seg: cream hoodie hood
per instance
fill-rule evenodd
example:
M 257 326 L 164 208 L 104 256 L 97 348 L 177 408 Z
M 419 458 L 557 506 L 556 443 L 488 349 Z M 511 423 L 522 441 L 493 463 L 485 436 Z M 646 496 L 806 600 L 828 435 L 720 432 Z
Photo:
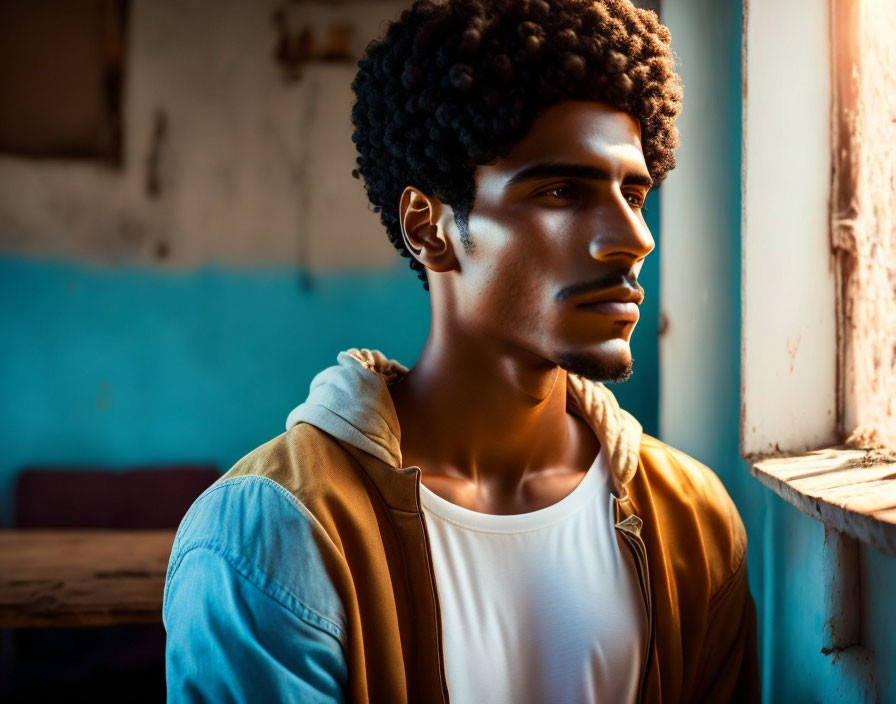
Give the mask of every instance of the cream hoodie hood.
M 336 364 L 318 373 L 311 382 L 308 398 L 290 413 L 286 422 L 287 431 L 300 422 L 306 422 L 380 459 L 396 469 L 402 467 L 398 418 L 387 385 L 408 372 L 407 368 L 376 350 L 351 348 L 338 354 Z M 614 490 L 620 495 L 625 493 L 624 487 L 637 472 L 642 428 L 636 419 L 621 408 L 612 393 L 602 384 L 567 373 L 567 398 L 569 410 L 582 418 L 593 429 L 609 460 L 613 475 Z

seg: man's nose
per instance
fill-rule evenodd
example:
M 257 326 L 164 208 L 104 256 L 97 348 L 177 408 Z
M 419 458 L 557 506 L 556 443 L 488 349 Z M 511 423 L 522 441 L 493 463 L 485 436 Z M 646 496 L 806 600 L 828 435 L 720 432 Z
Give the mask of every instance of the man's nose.
M 614 203 L 613 207 L 604 209 L 599 221 L 593 229 L 594 233 L 589 242 L 589 253 L 592 258 L 600 261 L 625 258 L 636 262 L 645 258 L 655 248 L 655 242 L 649 229 L 638 211 L 634 209 L 621 195 L 618 203 Z

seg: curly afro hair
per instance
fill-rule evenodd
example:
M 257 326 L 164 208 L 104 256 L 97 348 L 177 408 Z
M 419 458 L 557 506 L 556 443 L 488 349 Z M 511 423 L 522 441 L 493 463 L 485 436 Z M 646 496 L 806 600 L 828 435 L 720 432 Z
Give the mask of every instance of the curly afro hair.
M 477 165 L 490 163 L 507 154 L 544 108 L 568 100 L 601 100 L 639 119 L 645 160 L 654 182 L 658 184 L 673 167 L 678 135 L 674 122 L 681 108 L 681 85 L 673 66 L 669 32 L 653 11 L 638 9 L 627 0 L 447 0 L 419 0 L 388 27 L 383 38 L 369 43 L 352 86 L 357 98 L 352 110 L 353 138 L 359 154 L 354 175 L 363 177 L 368 199 L 379 214 L 393 245 L 407 258 L 428 292 L 426 269 L 404 246 L 399 220 L 399 200 L 404 188 L 410 184 L 452 206 L 465 249 L 471 249 L 467 222 L 475 196 L 474 172 Z

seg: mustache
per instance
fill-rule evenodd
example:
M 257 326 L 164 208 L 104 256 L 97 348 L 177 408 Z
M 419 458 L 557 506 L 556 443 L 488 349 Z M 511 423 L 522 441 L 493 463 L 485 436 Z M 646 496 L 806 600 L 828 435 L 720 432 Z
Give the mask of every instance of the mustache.
M 555 295 L 555 303 L 562 303 L 574 296 L 586 293 L 596 293 L 606 289 L 621 286 L 626 286 L 643 292 L 643 288 L 638 284 L 637 275 L 631 272 L 609 272 L 596 279 L 571 285 L 563 288 Z

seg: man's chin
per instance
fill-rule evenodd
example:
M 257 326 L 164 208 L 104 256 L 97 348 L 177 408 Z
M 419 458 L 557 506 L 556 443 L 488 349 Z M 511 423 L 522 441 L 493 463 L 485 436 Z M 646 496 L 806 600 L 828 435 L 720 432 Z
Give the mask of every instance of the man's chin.
M 608 356 L 573 352 L 561 354 L 557 360 L 558 365 L 567 372 L 575 374 L 591 381 L 619 383 L 628 380 L 632 374 L 633 368 L 633 363 L 630 355 L 616 355 Z

